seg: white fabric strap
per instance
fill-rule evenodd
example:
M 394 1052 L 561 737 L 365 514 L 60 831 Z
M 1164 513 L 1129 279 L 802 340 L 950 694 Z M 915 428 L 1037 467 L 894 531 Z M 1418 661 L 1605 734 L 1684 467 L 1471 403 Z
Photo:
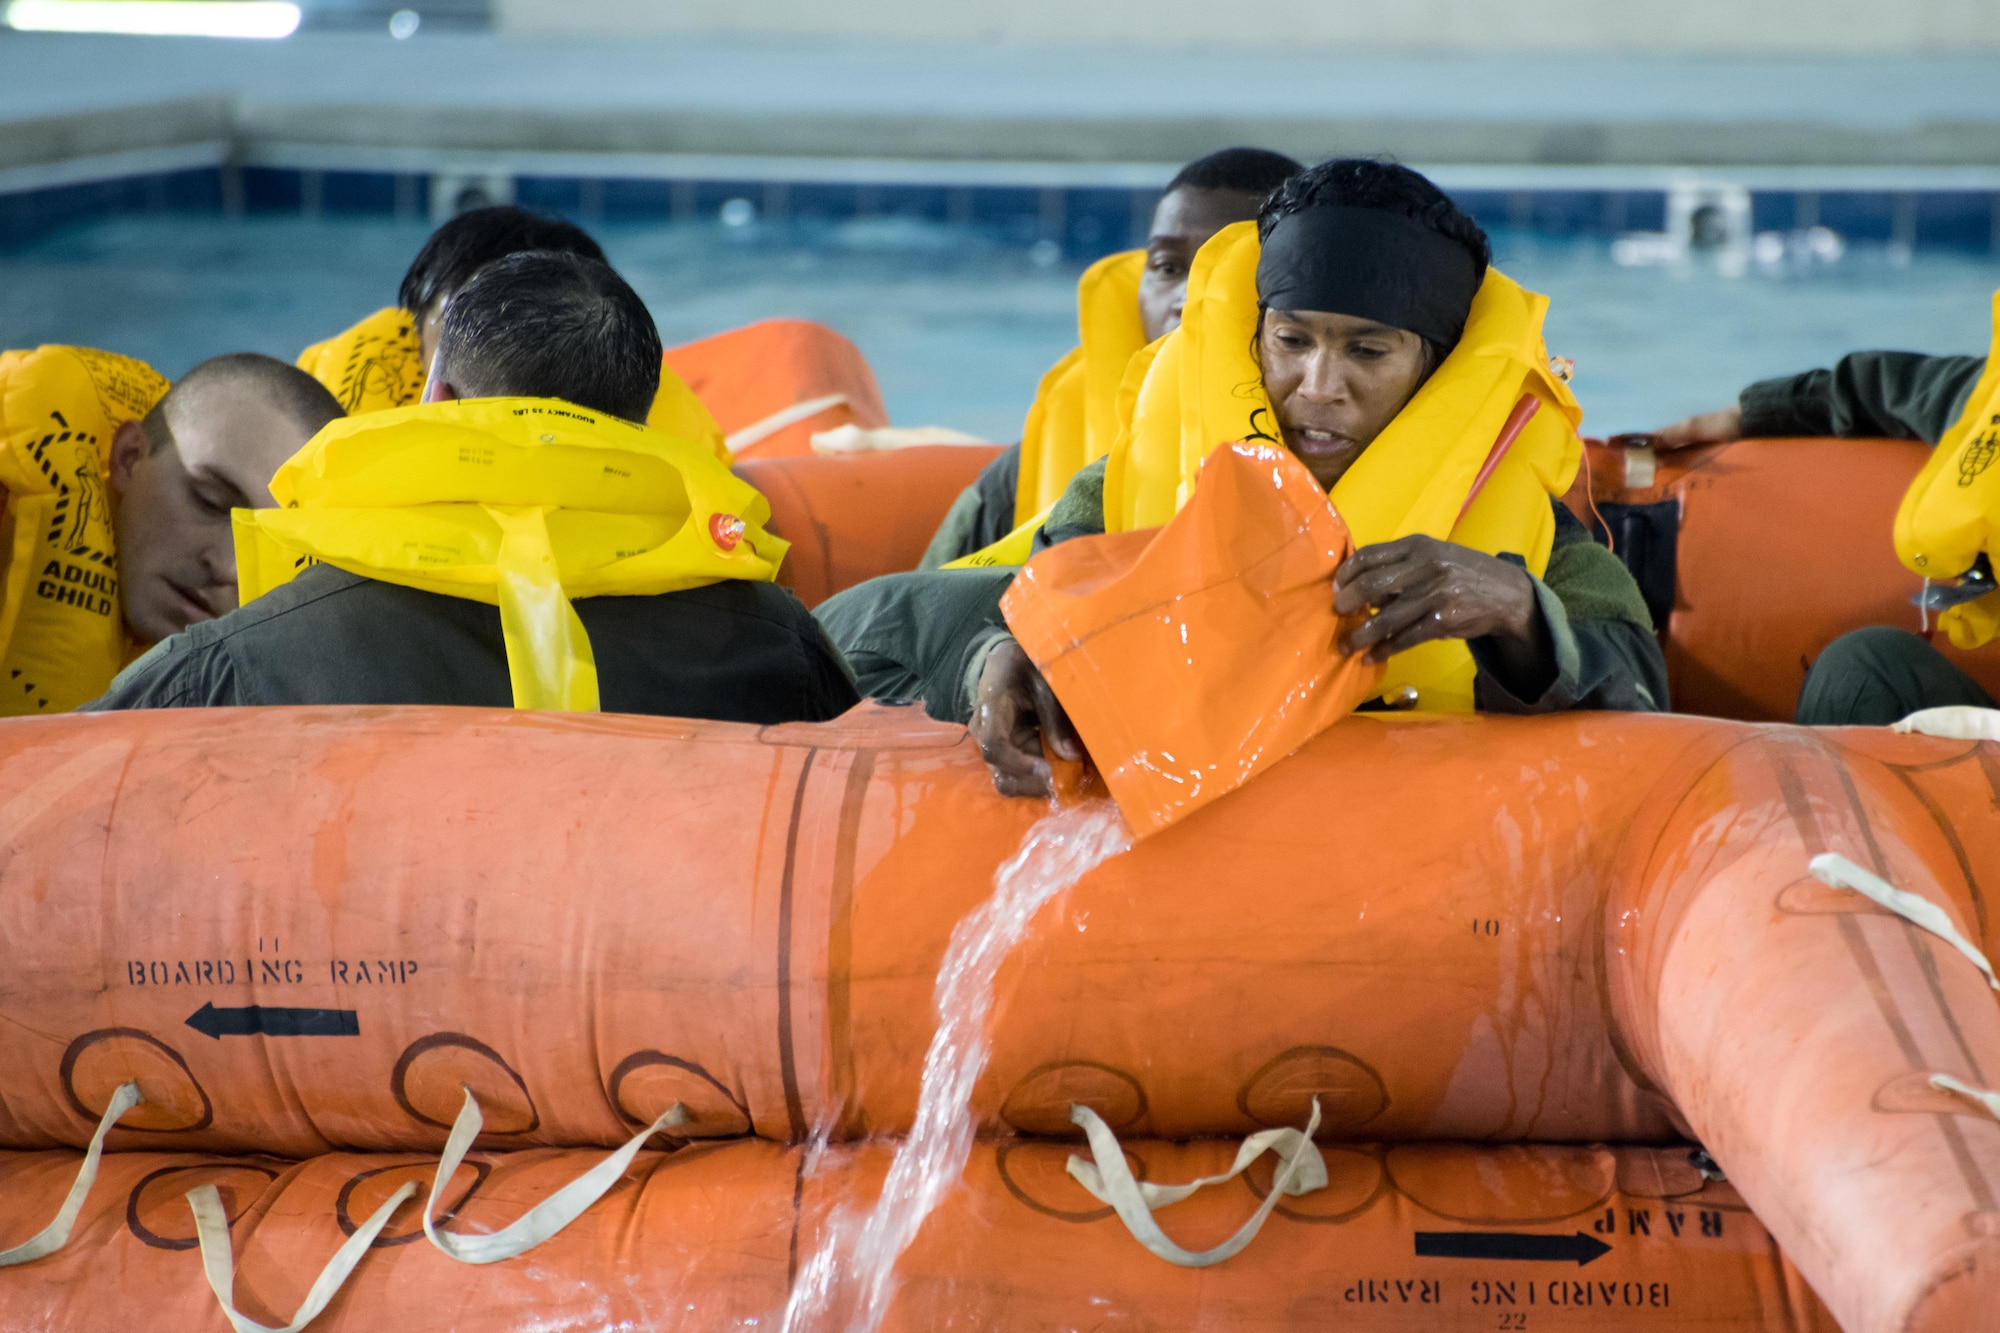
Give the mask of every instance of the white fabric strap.
M 940 426 L 863 428 L 851 423 L 810 434 L 810 446 L 816 455 L 831 456 L 899 450 L 906 448 L 936 445 L 985 445 L 991 442 L 967 433 Z
M 215 1184 L 204 1184 L 186 1195 L 193 1213 L 205 1275 L 235 1333 L 299 1333 L 324 1310 L 359 1263 L 396 1209 L 416 1192 L 416 1182 L 410 1181 L 399 1188 L 335 1253 L 312 1286 L 291 1322 L 277 1329 L 262 1325 L 241 1314 L 233 1304 L 234 1267 L 227 1214 Z
M 1809 869 L 1813 876 L 1831 887 L 1855 891 L 1947 942 L 1980 969 L 1993 989 L 2000 990 L 2000 982 L 1986 956 L 1957 929 L 1946 912 L 1935 904 L 1916 894 L 1897 889 L 1884 880 L 1838 854 L 1824 853 L 1811 858 Z
M 137 1081 L 128 1081 L 117 1088 L 99 1121 L 72 1186 L 52 1221 L 30 1240 L 0 1252 L 0 1267 L 19 1265 L 58 1251 L 67 1241 L 98 1173 L 104 1142 L 110 1130 L 122 1116 L 144 1100 Z
M 483 1117 L 471 1089 L 466 1089 L 464 1103 L 447 1141 L 424 1212 L 423 1228 L 431 1243 L 450 1258 L 469 1264 L 487 1264 L 516 1257 L 554 1236 L 584 1213 L 618 1182 L 646 1141 L 655 1133 L 687 1122 L 685 1107 L 678 1102 L 612 1154 L 535 1206 L 509 1226 L 490 1234 L 456 1234 L 439 1231 L 432 1220 L 450 1180 L 483 1127 Z
M 2000 710 L 1966 706 L 1947 706 L 1918 711 L 1893 724 L 1892 730 L 1903 733 L 1914 733 L 1950 739 L 1981 741 L 2000 741 Z
M 835 393 L 798 402 L 726 436 L 725 443 L 732 454 L 758 443 L 788 426 L 810 418 L 831 408 L 848 404 L 849 400 L 846 394 Z
M 1949 1075 L 1934 1072 L 1928 1080 L 1932 1087 L 1959 1095 L 1978 1104 L 1997 1120 L 2000 1120 L 2000 1093 L 1967 1084 Z
M 1252 1241 L 1282 1198 L 1299 1196 L 1328 1185 L 1325 1161 L 1312 1141 L 1322 1118 L 1317 1096 L 1305 1130 L 1286 1128 L 1262 1131 L 1244 1140 L 1230 1171 L 1179 1185 L 1160 1185 L 1136 1182 L 1114 1133 L 1096 1113 L 1086 1106 L 1072 1105 L 1071 1120 L 1085 1130 L 1094 1161 L 1070 1156 L 1066 1170 L 1093 1196 L 1112 1207 L 1134 1237 L 1157 1257 L 1179 1266 L 1197 1268 L 1215 1265 L 1237 1254 Z M 1207 1251 L 1187 1251 L 1168 1238 L 1153 1216 L 1153 1210 L 1183 1200 L 1202 1188 L 1235 1179 L 1266 1151 L 1277 1152 L 1280 1162 L 1271 1189 L 1256 1213 L 1227 1240 Z

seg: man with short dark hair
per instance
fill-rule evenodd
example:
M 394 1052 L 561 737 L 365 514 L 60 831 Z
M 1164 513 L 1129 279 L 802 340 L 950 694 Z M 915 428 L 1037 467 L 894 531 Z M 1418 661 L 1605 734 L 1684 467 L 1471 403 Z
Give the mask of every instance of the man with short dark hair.
M 424 364 L 429 366 L 448 301 L 486 266 L 508 256 L 525 252 L 567 254 L 603 264 L 607 261 L 599 244 L 579 227 L 563 219 L 543 216 L 509 205 L 470 210 L 437 227 L 414 258 L 399 285 L 398 305 L 413 315 Z
M 590 236 L 574 224 L 509 205 L 473 209 L 442 224 L 427 239 L 400 281 L 397 306 L 381 309 L 340 334 L 302 351 L 297 364 L 325 384 L 348 412 L 372 411 L 415 403 L 425 383 L 445 309 L 451 297 L 488 264 L 520 251 L 567 253 L 604 263 L 604 252 Z
M 769 506 L 705 447 L 640 426 L 660 377 L 660 339 L 642 301 L 610 268 L 572 254 L 521 253 L 486 266 L 450 301 L 424 403 L 351 418 L 319 434 L 272 483 L 285 508 L 270 514 L 237 513 L 236 538 L 246 601 L 241 610 L 169 640 L 122 675 L 94 708 L 292 704 L 447 704 L 617 711 L 762 723 L 829 719 L 858 701 L 845 665 L 801 603 L 772 582 L 786 547 L 762 528 Z
M 1254 218 L 1265 198 L 1283 181 L 1303 169 L 1300 163 L 1285 155 L 1251 146 L 1220 150 L 1186 165 L 1170 182 L 1155 209 L 1145 247 L 1145 269 L 1137 297 L 1147 343 L 1179 327 L 1191 264 L 1201 245 L 1225 226 Z
M 605 264 L 572 254 L 536 251 L 510 254 L 483 267 L 477 275 L 488 297 L 453 310 L 438 340 L 425 402 L 494 397 L 558 398 L 636 423 L 645 422 L 660 380 L 662 346 L 653 319 L 630 286 Z

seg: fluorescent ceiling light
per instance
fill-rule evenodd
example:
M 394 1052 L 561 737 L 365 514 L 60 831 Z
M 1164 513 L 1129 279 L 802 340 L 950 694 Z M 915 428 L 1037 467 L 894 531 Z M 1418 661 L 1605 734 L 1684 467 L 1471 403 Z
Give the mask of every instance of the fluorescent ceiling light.
M 15 30 L 272 39 L 290 36 L 300 24 L 301 8 L 288 0 L 8 0 L 5 7 L 5 24 Z

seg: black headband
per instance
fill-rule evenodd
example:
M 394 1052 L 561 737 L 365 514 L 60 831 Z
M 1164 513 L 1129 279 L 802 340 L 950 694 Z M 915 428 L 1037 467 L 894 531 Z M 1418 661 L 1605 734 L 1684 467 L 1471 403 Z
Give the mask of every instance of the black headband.
M 1450 348 L 1458 342 L 1483 275 L 1475 258 L 1463 245 L 1413 219 L 1377 209 L 1331 206 L 1309 208 L 1280 218 L 1263 241 L 1256 277 L 1260 299 L 1266 307 L 1288 311 L 1319 311 L 1365 319 L 1416 334 Z

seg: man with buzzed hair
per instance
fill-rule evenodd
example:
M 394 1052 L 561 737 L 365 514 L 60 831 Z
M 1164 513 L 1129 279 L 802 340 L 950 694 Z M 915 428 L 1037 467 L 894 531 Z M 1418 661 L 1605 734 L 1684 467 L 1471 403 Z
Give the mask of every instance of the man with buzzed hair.
M 124 674 L 95 708 L 316 704 L 431 704 L 626 712 L 761 723 L 826 720 L 859 702 L 845 665 L 803 605 L 773 582 L 784 546 L 761 528 L 768 505 L 705 447 L 643 426 L 662 373 L 657 327 L 634 291 L 607 266 L 572 254 L 524 252 L 488 264 L 450 301 L 422 404 L 356 415 L 327 429 L 276 481 L 287 507 L 275 515 L 238 514 L 236 536 L 250 599 L 237 612 L 172 639 Z
M 174 387 L 142 362 L 97 349 L 51 345 L 0 353 L 0 530 L 15 534 L 0 550 L 0 717 L 68 712 L 100 695 L 123 665 L 149 644 L 230 610 L 238 600 L 230 510 L 275 504 L 268 485 L 276 469 L 326 422 L 343 414 L 330 395 L 305 373 L 263 355 L 224 356 L 198 365 Z
M 250 352 L 215 357 L 192 368 L 143 419 L 122 425 L 113 436 L 109 475 L 125 621 L 139 641 L 153 643 L 236 608 L 237 578 L 230 514 L 234 509 L 274 507 L 268 484 L 279 466 L 330 421 L 345 415 L 330 393 L 311 376 L 274 358 Z

